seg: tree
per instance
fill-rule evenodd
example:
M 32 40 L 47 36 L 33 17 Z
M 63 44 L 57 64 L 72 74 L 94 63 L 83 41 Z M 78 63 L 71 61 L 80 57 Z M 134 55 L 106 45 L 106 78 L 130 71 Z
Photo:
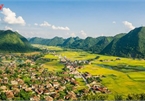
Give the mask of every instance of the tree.
M 121 100 L 123 100 L 123 96 L 118 94 L 114 96 L 114 98 L 116 101 Z
M 7 98 L 5 93 L 3 92 L 1 92 L 0 97 L 1 100 L 6 100 Z

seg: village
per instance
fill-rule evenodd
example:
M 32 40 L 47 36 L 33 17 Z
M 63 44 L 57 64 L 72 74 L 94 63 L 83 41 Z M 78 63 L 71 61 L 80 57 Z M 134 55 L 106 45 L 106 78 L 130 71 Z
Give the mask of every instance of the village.
M 0 99 L 3 100 L 34 100 L 36 101 L 41 100 L 45 100 L 49 101 L 58 100 L 62 101 L 65 100 L 77 100 L 83 96 L 83 95 L 91 93 L 93 94 L 100 93 L 110 93 L 110 89 L 109 91 L 107 87 L 104 87 L 101 83 L 101 78 L 102 78 L 106 77 L 103 75 L 99 75 L 93 76 L 87 72 L 83 73 L 79 72 L 78 69 L 83 68 L 83 65 L 92 63 L 90 62 L 92 61 L 84 60 L 82 61 L 78 60 L 72 61 L 63 56 L 59 55 L 54 52 L 45 52 L 37 54 L 31 55 L 19 54 L 9 54 L 5 55 L 1 54 L 0 57 Z M 47 62 L 56 61 L 54 60 L 47 59 L 41 58 L 46 54 L 53 54 L 54 56 L 58 56 L 59 58 L 60 63 L 64 65 L 64 67 L 61 72 L 55 72 L 49 71 L 49 69 L 43 67 L 43 62 Z M 86 88 L 84 89 L 77 89 L 78 86 L 80 86 L 78 82 L 77 81 L 78 78 L 82 79 L 85 84 L 86 84 Z M 41 64 L 40 60 L 43 61 Z

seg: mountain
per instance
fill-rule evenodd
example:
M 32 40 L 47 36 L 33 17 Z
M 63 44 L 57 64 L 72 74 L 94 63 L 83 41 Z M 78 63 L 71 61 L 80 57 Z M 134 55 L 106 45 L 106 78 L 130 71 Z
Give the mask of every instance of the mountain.
M 97 42 L 96 38 L 88 37 L 85 39 L 78 39 L 73 42 L 70 46 L 70 48 L 74 48 L 78 49 L 89 50 L 89 48 Z
M 49 41 L 47 45 L 50 46 L 60 46 L 64 43 L 64 39 L 61 37 L 55 37 L 53 38 Z
M 117 34 L 116 36 L 114 36 L 113 40 L 100 52 L 101 54 L 108 54 L 109 55 L 110 54 L 111 55 L 111 54 L 113 55 L 112 53 L 114 53 L 114 50 L 116 46 L 116 43 L 122 37 L 127 34 L 126 33 Z M 115 54 L 114 55 L 115 55 Z
M 69 38 L 67 38 L 61 46 L 68 48 L 71 48 L 73 42 L 75 42 L 80 39 L 77 37 L 74 38 L 72 37 Z
M 24 52 L 33 50 L 32 46 L 30 44 L 27 39 L 19 34 L 19 33 L 11 31 L 12 30 L 5 30 L 7 31 L 1 30 L 0 31 L 0 51 L 2 52 L 6 51 L 11 52 Z
M 45 45 L 49 44 L 50 40 L 51 39 L 46 39 L 35 37 L 30 39 L 29 38 L 29 42 L 32 44 L 40 44 Z
M 99 38 L 96 38 L 88 37 L 84 40 L 84 44 L 82 49 L 85 50 L 90 50 L 90 48 L 94 45 L 99 42 Z
M 97 38 L 98 42 L 96 44 L 91 47 L 90 46 L 90 50 L 94 53 L 99 53 L 110 43 L 113 39 L 113 37 L 99 37 Z
M 104 54 L 109 55 L 120 56 L 127 57 L 131 57 L 136 58 L 134 57 L 144 58 L 145 56 L 145 37 L 145 27 L 140 27 L 132 30 L 128 33 L 122 33 L 115 35 L 117 36 L 109 37 L 103 36 L 95 38 L 89 37 L 88 37 L 85 39 L 81 39 L 78 37 L 74 38 L 70 37 L 71 38 L 64 39 L 60 37 L 55 37 L 52 39 L 48 39 L 34 38 L 30 39 L 30 41 L 28 42 L 34 43 L 43 44 L 51 46 L 60 46 L 68 48 L 77 49 L 81 49 L 86 51 L 90 51 L 94 53 Z
M 145 47 L 144 49 L 145 45 L 145 27 L 140 27 L 138 28 L 134 28 L 136 29 L 132 30 L 127 34 L 115 41 L 111 48 L 108 45 L 108 50 L 105 50 L 105 49 L 100 53 L 104 54 L 113 55 L 127 57 L 140 58 L 144 58 L 145 56 Z

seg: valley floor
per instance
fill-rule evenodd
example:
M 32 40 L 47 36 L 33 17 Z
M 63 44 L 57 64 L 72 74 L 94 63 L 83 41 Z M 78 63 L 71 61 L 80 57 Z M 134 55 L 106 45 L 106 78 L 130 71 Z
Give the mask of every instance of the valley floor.
M 0 82 L 0 95 L 1 93 L 0 99 L 5 100 L 64 100 L 106 100 L 104 99 L 113 100 L 132 100 L 145 99 L 145 85 L 144 87 L 145 79 L 145 60 L 141 59 L 134 59 L 119 57 L 99 55 L 100 54 L 94 54 L 80 50 L 65 49 L 58 47 L 38 45 L 34 46 L 43 49 L 42 52 L 24 53 L 25 54 L 20 53 L 14 54 L 1 54 Z
M 79 60 L 89 60 L 91 61 L 90 64 L 86 64 L 82 66 L 84 67 L 80 69 L 78 69 L 78 71 L 83 73 L 87 72 L 94 76 L 99 75 L 103 75 L 106 77 L 102 78 L 102 79 L 101 83 L 111 91 L 111 93 L 109 93 L 110 99 L 112 99 L 113 95 L 118 94 L 125 96 L 126 96 L 129 94 L 135 94 L 144 93 L 145 91 L 145 85 L 144 87 L 145 79 L 145 60 L 141 59 L 140 60 L 138 59 L 125 58 L 121 57 L 107 56 L 95 54 L 87 53 L 89 52 L 70 50 L 66 50 L 68 51 L 60 51 L 59 54 L 66 57 L 72 61 Z M 96 58 L 97 57 L 99 58 Z

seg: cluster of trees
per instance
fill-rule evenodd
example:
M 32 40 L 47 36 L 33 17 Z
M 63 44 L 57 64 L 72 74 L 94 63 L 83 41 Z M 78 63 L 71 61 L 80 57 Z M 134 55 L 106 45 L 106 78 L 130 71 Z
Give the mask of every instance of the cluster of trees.
M 117 100 L 115 101 L 124 100 L 145 100 L 145 93 L 141 93 L 139 94 L 129 94 L 126 96 L 118 94 L 114 95 L 114 99 L 110 99 L 113 100 Z M 108 100 L 109 98 L 109 96 L 105 94 L 88 94 L 83 96 L 79 99 L 82 100 Z

